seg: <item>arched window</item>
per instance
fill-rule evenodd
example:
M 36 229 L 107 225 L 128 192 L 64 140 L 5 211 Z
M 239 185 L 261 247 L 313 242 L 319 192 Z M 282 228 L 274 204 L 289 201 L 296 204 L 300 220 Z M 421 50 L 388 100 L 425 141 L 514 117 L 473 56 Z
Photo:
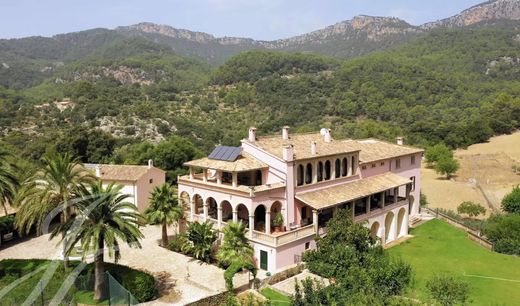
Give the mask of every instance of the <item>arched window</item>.
M 299 186 L 303 185 L 304 181 L 304 169 L 303 165 L 299 165 L 297 169 L 297 186 Z
M 339 178 L 341 175 L 341 163 L 339 159 L 336 159 L 335 164 L 335 178 Z
M 331 164 L 329 160 L 328 159 L 325 163 L 325 180 L 329 180 L 331 177 Z
M 305 183 L 308 184 L 312 183 L 313 178 L 313 173 L 312 164 L 310 163 L 308 163 L 306 167 L 306 170 Z
M 318 163 L 317 174 L 317 181 L 319 182 L 323 180 L 323 162 L 319 161 Z
M 342 171 L 341 173 L 343 177 L 346 176 L 347 176 L 348 172 L 348 163 L 347 158 L 343 158 L 342 163 Z
M 357 174 L 356 173 L 357 166 L 356 165 L 356 160 L 355 156 L 352 156 L 351 161 L 352 176 L 353 175 Z

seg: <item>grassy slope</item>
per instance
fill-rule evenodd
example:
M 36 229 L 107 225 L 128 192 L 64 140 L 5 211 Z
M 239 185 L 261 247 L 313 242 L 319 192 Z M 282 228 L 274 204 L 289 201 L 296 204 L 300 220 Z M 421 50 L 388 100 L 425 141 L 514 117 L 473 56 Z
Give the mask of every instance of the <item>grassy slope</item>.
M 290 298 L 276 291 L 269 288 L 264 288 L 266 289 L 261 290 L 261 294 L 270 300 L 274 306 L 283 306 L 290 305 L 291 300 L 290 299 Z
M 461 278 L 470 283 L 471 287 L 470 297 L 473 305 L 516 305 L 520 299 L 520 258 L 491 252 L 479 246 L 468 239 L 465 233 L 441 221 L 435 219 L 411 231 L 415 237 L 389 250 L 392 255 L 400 256 L 414 267 L 415 282 L 409 295 L 417 297 L 422 300 L 427 300 L 426 281 L 436 272 L 452 274 Z M 516 282 L 464 276 L 465 274 L 516 280 Z

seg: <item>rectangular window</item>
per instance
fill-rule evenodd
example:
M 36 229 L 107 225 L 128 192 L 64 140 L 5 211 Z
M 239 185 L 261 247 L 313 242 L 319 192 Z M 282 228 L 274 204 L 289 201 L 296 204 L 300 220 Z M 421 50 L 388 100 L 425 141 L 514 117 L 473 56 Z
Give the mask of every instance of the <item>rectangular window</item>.
M 402 161 L 398 158 L 398 159 L 395 160 L 395 169 L 399 169 L 401 166 L 400 162 Z
M 415 190 L 416 178 L 415 176 L 411 177 L 410 176 L 410 180 L 412 181 L 412 187 L 411 191 L 414 191 Z
M 306 242 L 305 245 L 305 250 L 308 250 L 310 247 L 310 242 Z
M 385 164 L 385 162 L 382 162 L 381 161 L 380 166 L 384 166 Z
M 149 183 L 152 184 L 153 183 L 153 179 L 149 179 Z
M 415 155 L 412 155 L 411 158 L 411 164 L 414 165 L 415 165 Z
M 260 250 L 260 269 L 264 270 L 268 270 L 268 253 L 266 251 Z
M 370 166 L 373 168 L 375 168 L 377 166 L 376 163 L 374 163 Z
M 366 170 L 366 166 L 364 164 L 362 167 L 362 170 Z

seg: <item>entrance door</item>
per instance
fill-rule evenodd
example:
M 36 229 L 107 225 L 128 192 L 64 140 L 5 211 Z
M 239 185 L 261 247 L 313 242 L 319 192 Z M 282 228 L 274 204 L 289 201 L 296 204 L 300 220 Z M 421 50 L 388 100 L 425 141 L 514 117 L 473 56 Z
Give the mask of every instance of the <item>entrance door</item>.
M 260 269 L 264 270 L 268 270 L 268 253 L 265 251 L 261 250 L 260 253 Z

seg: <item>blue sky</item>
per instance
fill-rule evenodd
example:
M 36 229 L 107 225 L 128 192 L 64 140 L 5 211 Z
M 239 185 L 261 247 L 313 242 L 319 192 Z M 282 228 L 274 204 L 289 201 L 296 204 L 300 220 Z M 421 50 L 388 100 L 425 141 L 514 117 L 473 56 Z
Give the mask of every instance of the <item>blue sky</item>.
M 401 18 L 412 24 L 420 24 L 450 16 L 485 0 L 301 0 L 150 0 L 146 1 L 130 0 L 0 0 L 0 38 L 11 38 L 35 35 L 50 36 L 54 34 L 76 31 L 99 27 L 112 28 L 122 25 L 129 25 L 144 21 L 170 25 L 174 27 L 206 32 L 219 36 L 238 36 L 269 40 L 288 37 L 312 31 L 361 14 L 383 16 L 393 16 Z

